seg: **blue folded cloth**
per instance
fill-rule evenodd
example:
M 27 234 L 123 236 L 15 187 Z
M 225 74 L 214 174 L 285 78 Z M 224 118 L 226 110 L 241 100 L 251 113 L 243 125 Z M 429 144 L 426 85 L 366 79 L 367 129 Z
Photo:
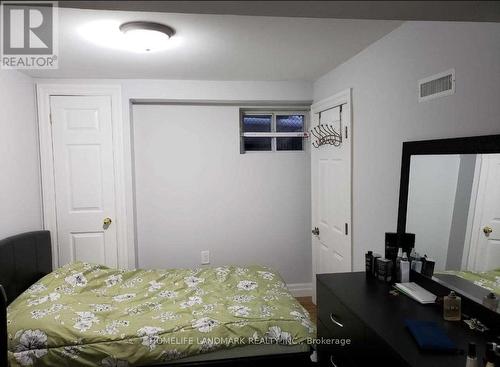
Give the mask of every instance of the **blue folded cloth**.
M 457 351 L 455 344 L 451 341 L 444 331 L 436 322 L 406 319 L 405 322 L 406 327 L 407 327 L 418 345 L 420 349 L 432 351 L 453 352 Z

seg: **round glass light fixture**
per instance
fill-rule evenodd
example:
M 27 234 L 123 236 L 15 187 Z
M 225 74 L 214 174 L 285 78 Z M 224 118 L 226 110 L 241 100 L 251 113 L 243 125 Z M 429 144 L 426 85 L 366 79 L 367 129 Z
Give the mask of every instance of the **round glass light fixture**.
M 122 50 L 137 53 L 152 53 L 156 51 L 161 51 L 173 49 L 179 47 L 183 42 L 182 37 L 179 37 L 172 28 L 162 24 L 154 23 L 155 27 L 147 27 L 152 24 L 148 22 L 133 22 L 123 23 L 118 20 L 108 19 L 102 19 L 85 23 L 78 27 L 78 33 L 83 39 L 96 45 L 107 49 Z M 139 23 L 138 28 L 135 24 Z M 160 25 L 159 29 L 156 24 Z
M 174 29 L 166 25 L 154 22 L 138 21 L 123 23 L 119 28 L 124 35 L 128 44 L 131 49 L 142 50 L 147 52 L 160 50 L 166 48 L 169 40 L 175 33 Z

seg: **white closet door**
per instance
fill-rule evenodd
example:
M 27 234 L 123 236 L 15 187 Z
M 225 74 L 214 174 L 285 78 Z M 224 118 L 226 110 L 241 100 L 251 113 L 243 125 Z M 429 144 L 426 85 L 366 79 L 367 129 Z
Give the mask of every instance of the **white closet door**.
M 335 104 L 329 106 L 319 103 L 320 106 L 313 105 L 311 121 L 311 127 L 318 126 L 319 116 L 318 112 L 322 111 L 321 116 L 321 124 L 332 124 L 337 131 L 341 131 L 342 137 L 342 143 L 338 147 L 331 145 L 323 145 L 317 148 L 311 145 L 311 179 L 312 201 L 312 223 L 313 231 L 312 235 L 313 257 L 313 300 L 315 300 L 316 288 L 316 274 L 325 273 L 350 272 L 352 267 L 351 222 L 351 137 L 349 133 L 350 129 L 350 116 L 349 105 L 345 105 L 342 114 L 342 121 L 340 125 L 340 108 L 332 108 Z M 311 135 L 311 143 L 315 141 L 315 137 Z
M 60 267 L 69 262 L 77 260 L 103 264 L 110 266 L 117 266 L 117 237 L 115 219 L 115 185 L 112 136 L 111 101 L 110 96 L 50 96 L 53 144 L 54 170 L 56 201 L 59 263 Z
M 481 158 L 481 169 L 479 181 L 476 208 L 472 233 L 471 253 L 469 261 L 468 269 L 474 271 L 479 272 L 492 270 L 498 268 L 500 263 L 500 160 L 500 154 L 483 154 Z

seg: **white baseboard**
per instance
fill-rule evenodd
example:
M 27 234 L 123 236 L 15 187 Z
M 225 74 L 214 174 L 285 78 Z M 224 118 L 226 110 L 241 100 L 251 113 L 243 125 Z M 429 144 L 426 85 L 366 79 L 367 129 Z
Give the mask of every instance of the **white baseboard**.
M 287 286 L 291 294 L 295 297 L 308 297 L 312 296 L 312 283 L 290 283 L 292 284 L 287 284 Z

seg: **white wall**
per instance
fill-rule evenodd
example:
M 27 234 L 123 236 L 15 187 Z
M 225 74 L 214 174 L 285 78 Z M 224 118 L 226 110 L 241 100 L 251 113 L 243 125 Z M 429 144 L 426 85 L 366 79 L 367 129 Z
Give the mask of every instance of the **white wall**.
M 500 23 L 407 22 L 348 61 L 316 81 L 314 85 L 314 100 L 318 101 L 349 87 L 353 88 L 353 262 L 354 270 L 362 270 L 364 266 L 364 253 L 370 249 L 383 252 L 384 232 L 396 230 L 402 141 L 500 133 Z M 417 101 L 417 80 L 446 70 L 452 67 L 456 69 L 456 91 L 454 95 L 422 103 Z
M 200 251 L 210 250 L 211 266 L 229 265 L 260 264 L 270 266 L 279 271 L 288 283 L 303 283 L 310 279 L 311 255 L 309 228 L 310 196 L 308 182 L 308 151 L 292 152 L 250 152 L 240 155 L 239 128 L 239 108 L 232 106 L 138 105 L 133 108 L 133 134 L 138 255 L 138 265 L 142 268 L 200 267 Z
M 447 261 L 449 242 L 456 195 L 460 164 L 460 155 L 419 155 L 411 157 L 409 183 L 407 218 L 406 230 L 411 233 L 415 233 L 415 249 L 421 256 L 426 255 L 436 261 L 435 271 L 444 271 Z
M 0 239 L 12 235 L 25 231 L 40 230 L 42 225 L 41 214 L 40 181 L 37 130 L 35 108 L 34 83 L 32 79 L 16 71 L 10 70 L 0 70 Z

